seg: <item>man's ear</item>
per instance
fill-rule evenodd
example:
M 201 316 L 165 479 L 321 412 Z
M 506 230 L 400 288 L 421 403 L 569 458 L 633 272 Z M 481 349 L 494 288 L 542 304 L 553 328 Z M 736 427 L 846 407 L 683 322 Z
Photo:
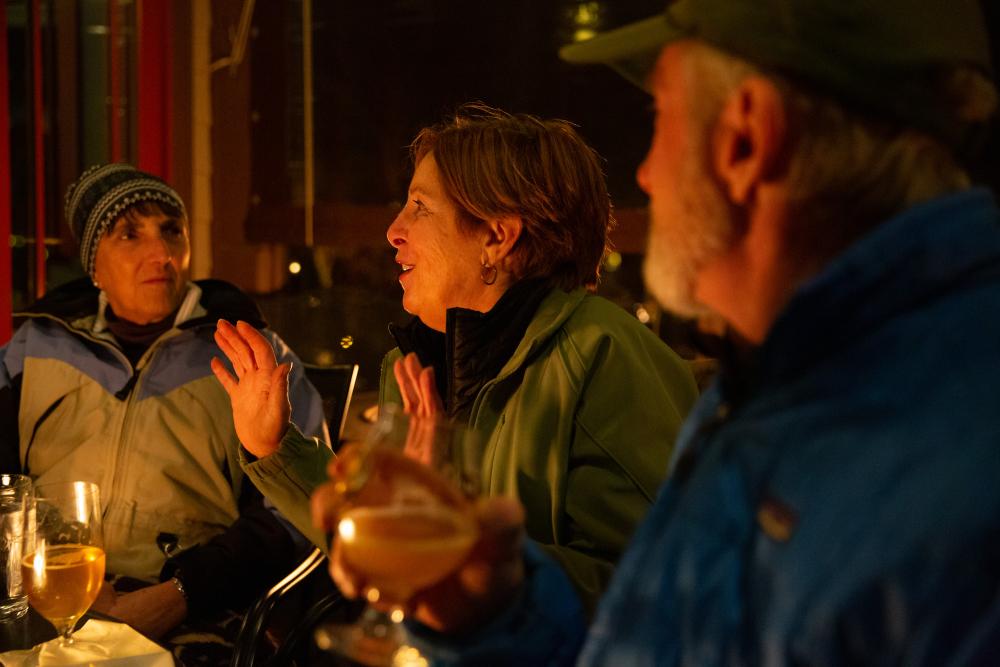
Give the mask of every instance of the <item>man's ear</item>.
M 506 271 L 511 272 L 510 262 L 514 248 L 522 232 L 523 224 L 520 216 L 510 215 L 486 220 L 484 224 L 484 242 L 483 251 L 490 264 Z
M 733 204 L 743 207 L 754 200 L 757 186 L 775 177 L 788 141 L 787 120 L 783 96 L 773 82 L 762 76 L 752 76 L 747 78 L 727 97 L 712 133 L 712 158 L 715 171 Z

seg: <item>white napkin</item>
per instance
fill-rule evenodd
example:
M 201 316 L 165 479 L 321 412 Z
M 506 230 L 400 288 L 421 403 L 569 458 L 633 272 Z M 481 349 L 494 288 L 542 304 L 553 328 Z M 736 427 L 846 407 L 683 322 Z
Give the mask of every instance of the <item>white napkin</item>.
M 0 653 L 0 663 L 6 667 L 51 667 L 85 666 L 116 667 L 173 667 L 174 661 L 169 652 L 143 636 L 126 624 L 90 619 L 74 635 L 74 644 L 67 647 L 60 646 L 58 638 L 36 646 L 32 649 Z

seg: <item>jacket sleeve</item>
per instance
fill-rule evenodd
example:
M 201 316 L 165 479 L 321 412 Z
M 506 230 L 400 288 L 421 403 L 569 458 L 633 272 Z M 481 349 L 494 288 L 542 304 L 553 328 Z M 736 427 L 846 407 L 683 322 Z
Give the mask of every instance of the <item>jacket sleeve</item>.
M 169 560 L 161 573 L 161 581 L 178 573 L 185 586 L 190 613 L 202 615 L 224 607 L 239 608 L 247 604 L 291 569 L 308 538 L 300 527 L 311 527 L 308 518 L 308 494 L 296 498 L 294 503 L 284 503 L 286 509 L 298 513 L 305 512 L 305 521 L 290 522 L 268 495 L 267 499 L 255 483 L 254 477 L 243 477 L 239 499 L 239 517 L 226 531 L 204 544 L 189 550 Z M 269 331 L 263 331 L 271 342 L 279 363 L 292 362 L 292 371 L 288 382 L 293 421 L 315 437 L 317 446 L 329 451 L 325 443 L 329 436 L 318 393 L 305 377 L 302 363 L 277 335 Z M 233 434 L 234 448 L 243 453 Z M 325 465 L 319 465 L 318 470 L 325 474 Z
M 332 455 L 329 428 L 326 424 L 321 395 L 306 377 L 303 363 L 274 332 L 265 332 L 270 338 L 279 363 L 292 363 L 289 379 L 289 398 L 291 406 L 291 435 L 282 446 L 284 455 L 254 470 L 256 474 L 264 470 L 273 470 L 278 461 L 294 469 L 297 482 L 289 487 L 274 483 L 278 479 L 284 479 L 284 474 L 272 475 L 251 474 L 251 478 L 264 495 L 266 505 L 274 509 L 282 522 L 286 522 L 300 548 L 306 547 L 309 542 L 325 548 L 322 537 L 313 529 L 309 513 L 309 497 L 315 487 L 326 481 L 326 463 Z M 240 466 L 245 468 L 246 453 L 240 448 Z
M 239 609 L 248 604 L 290 569 L 296 556 L 295 544 L 288 530 L 263 503 L 262 495 L 245 477 L 239 500 L 240 516 L 227 530 L 204 544 L 189 549 L 167 561 L 161 573 L 161 581 L 177 575 L 183 582 L 188 600 L 189 616 L 196 617 L 207 615 L 224 608 Z
M 241 465 L 252 482 L 273 504 L 310 542 L 326 551 L 329 545 L 327 537 L 312 525 L 309 500 L 313 490 L 327 480 L 326 466 L 334 455 L 328 445 L 317 438 L 306 438 L 293 424 L 283 438 L 278 451 L 264 458 L 250 462 L 241 450 Z
M 23 358 L 21 351 L 23 346 L 22 331 L 19 330 L 11 341 L 0 349 L 0 472 L 21 473 L 20 455 L 19 414 Z
M 626 331 L 608 335 L 590 356 L 590 363 L 574 420 L 562 491 L 563 515 L 559 520 L 557 545 L 544 545 L 545 550 L 563 566 L 588 609 L 592 613 L 635 529 L 654 501 L 658 488 L 666 476 L 674 441 L 683 421 L 698 395 L 694 381 L 687 364 L 647 330 Z
M 512 604 L 488 625 L 470 636 L 458 638 L 441 635 L 415 622 L 406 622 L 411 644 L 434 665 L 445 667 L 464 665 L 510 665 L 560 667 L 574 664 L 585 635 L 586 627 L 580 602 L 561 569 L 542 553 L 534 542 L 527 540 L 524 548 L 525 578 L 523 589 Z

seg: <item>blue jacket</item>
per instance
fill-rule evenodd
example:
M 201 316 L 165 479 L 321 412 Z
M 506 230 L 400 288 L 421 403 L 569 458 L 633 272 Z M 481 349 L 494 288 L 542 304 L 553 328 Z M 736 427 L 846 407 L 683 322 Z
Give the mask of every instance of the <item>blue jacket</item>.
M 243 319 L 263 328 L 262 316 L 252 300 L 232 285 L 213 279 L 190 284 L 172 327 L 155 340 L 133 365 L 107 327 L 103 299 L 86 278 L 55 289 L 23 316 L 27 318 L 0 352 L 0 472 L 27 472 L 36 483 L 74 479 L 96 482 L 101 490 L 104 544 L 109 572 L 150 581 L 171 577 L 179 567 L 192 612 L 209 612 L 221 606 L 240 607 L 296 565 L 296 535 L 265 506 L 260 494 L 243 475 L 237 459 L 240 446 L 234 430 L 229 398 L 208 365 L 213 356 L 225 359 L 212 337 L 219 318 Z M 262 329 L 280 359 L 294 362 L 289 384 L 294 416 L 306 433 L 327 435 L 320 397 L 301 371 L 300 361 L 273 331 Z M 176 544 L 169 560 L 160 545 L 161 538 Z
M 927 202 L 887 221 L 845 252 L 799 290 L 775 323 L 751 366 L 723 376 L 703 397 L 681 431 L 674 471 L 621 561 L 576 662 L 581 665 L 1000 665 L 1000 288 L 1000 214 L 989 192 L 975 190 Z M 582 627 L 564 583 L 557 594 L 559 571 L 528 553 L 530 577 L 519 603 L 477 639 L 480 663 L 569 664 Z M 474 642 L 455 647 L 417 630 L 416 638 L 440 663 L 466 661 Z

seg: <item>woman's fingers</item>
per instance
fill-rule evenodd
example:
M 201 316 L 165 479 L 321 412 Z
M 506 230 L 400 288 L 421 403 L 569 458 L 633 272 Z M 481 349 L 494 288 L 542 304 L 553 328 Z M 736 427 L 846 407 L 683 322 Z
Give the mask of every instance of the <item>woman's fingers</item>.
M 418 384 L 418 377 L 423 368 L 418 356 L 414 353 L 409 353 L 403 359 L 403 365 L 409 382 L 412 388 L 417 388 Z
M 267 371 L 271 371 L 277 364 L 273 348 L 267 339 L 256 329 L 244 321 L 238 321 L 236 325 L 236 330 L 244 344 L 246 344 L 254 361 L 254 367 Z
M 411 377 L 406 361 L 410 356 L 417 357 L 412 353 L 405 357 L 396 361 L 393 366 L 393 372 L 398 385 L 403 403 L 404 412 L 407 414 L 413 414 L 415 410 L 419 409 L 419 398 L 417 388 Z
M 365 583 L 363 578 L 355 572 L 344 562 L 336 532 L 340 513 L 343 506 L 344 496 L 337 482 L 333 481 L 322 485 L 315 490 L 310 500 L 312 518 L 314 526 L 332 536 L 329 548 L 329 570 L 332 578 L 343 595 L 349 598 L 357 598 L 364 589 Z M 328 465 L 333 478 L 337 458 Z
M 312 520 L 315 527 L 326 532 L 332 532 L 336 526 L 336 521 L 342 504 L 343 494 L 338 491 L 335 481 L 321 485 L 317 488 L 310 499 L 310 504 Z
M 393 372 L 400 390 L 404 412 L 413 416 L 430 417 L 444 412 L 443 403 L 438 393 L 433 366 L 423 367 L 415 353 L 409 353 L 394 363 Z
M 235 326 L 224 320 L 219 320 L 214 337 L 221 350 L 231 362 L 238 378 L 242 379 L 248 372 L 259 369 L 270 373 L 277 365 L 274 351 L 267 339 L 252 326 L 243 321 L 238 321 Z
M 428 367 L 421 370 L 418 376 L 417 380 L 420 396 L 420 407 L 422 416 L 431 417 L 444 412 L 443 404 L 437 390 L 434 367 Z
M 429 464 L 429 453 L 426 446 L 428 441 L 424 436 L 424 432 L 419 428 L 418 423 L 422 420 L 418 419 L 410 418 L 406 438 L 403 449 L 403 453 L 408 457 L 414 460 L 420 461 L 425 464 Z
M 224 320 L 218 320 L 215 338 L 220 347 L 233 364 L 238 376 L 242 378 L 247 372 L 257 368 L 252 349 L 243 337 L 238 329 Z
M 210 362 L 211 369 L 227 393 L 231 398 L 238 387 L 238 383 L 225 366 L 222 361 L 217 358 L 213 357 Z
M 414 611 L 412 617 L 437 631 L 460 634 L 474 631 L 494 617 L 499 610 L 508 606 L 511 599 L 521 588 L 524 577 L 524 565 L 521 547 L 524 537 L 524 512 L 518 501 L 511 498 L 493 497 L 477 500 L 476 517 L 479 528 L 479 539 L 463 565 L 451 576 L 414 596 L 410 602 Z
M 245 373 L 245 368 L 240 359 L 239 355 L 229 342 L 227 337 L 218 328 L 214 334 L 214 339 L 222 352 L 230 362 L 238 377 L 242 377 Z
M 334 538 L 331 548 L 329 562 L 329 569 L 331 577 L 339 590 L 347 598 L 357 598 L 365 588 L 365 579 L 345 562 L 338 539 Z

